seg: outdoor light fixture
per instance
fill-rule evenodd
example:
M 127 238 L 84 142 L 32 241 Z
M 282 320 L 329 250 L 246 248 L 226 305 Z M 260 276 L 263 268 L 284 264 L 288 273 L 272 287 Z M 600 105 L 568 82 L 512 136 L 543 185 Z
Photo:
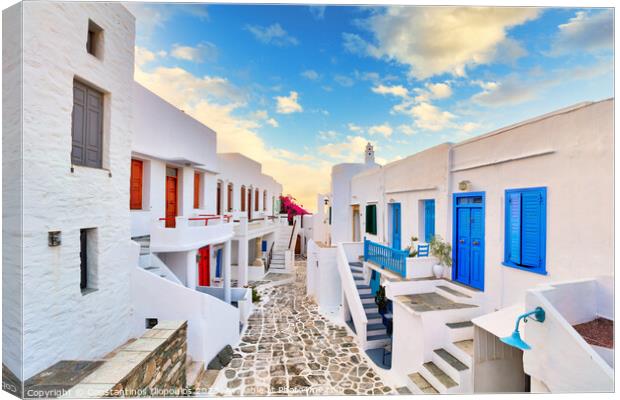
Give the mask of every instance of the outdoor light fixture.
M 527 323 L 527 318 L 533 315 L 534 320 L 542 323 L 545 319 L 545 311 L 540 307 L 536 307 L 536 309 L 532 311 L 525 313 L 521 315 L 517 318 L 514 332 L 510 336 L 499 339 L 504 343 L 522 350 L 530 350 L 531 348 L 528 344 L 521 339 L 519 331 L 519 323 L 522 318 L 524 323 Z
M 60 246 L 61 244 L 61 231 L 52 231 L 48 232 L 48 245 L 49 247 L 53 247 Z
M 329 200 L 326 196 L 324 199 L 324 204 L 327 205 L 328 205 Z
M 465 191 L 469 190 L 470 185 L 470 181 L 466 180 L 459 182 L 458 186 L 460 191 Z

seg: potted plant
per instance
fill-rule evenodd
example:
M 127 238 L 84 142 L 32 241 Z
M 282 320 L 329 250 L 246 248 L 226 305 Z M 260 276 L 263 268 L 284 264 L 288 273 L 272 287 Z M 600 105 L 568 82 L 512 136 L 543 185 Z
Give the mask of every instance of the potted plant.
M 409 257 L 416 257 L 418 253 L 417 247 L 418 239 L 419 241 L 418 237 L 412 236 L 411 239 L 411 244 L 409 248 Z
M 452 255 L 452 249 L 450 244 L 442 240 L 442 239 L 438 234 L 431 239 L 430 246 L 430 251 L 431 255 L 435 257 L 439 262 L 433 266 L 433 273 L 436 278 L 441 278 L 443 275 L 445 267 L 450 267 L 452 264 L 451 253 Z
M 380 286 L 375 295 L 375 303 L 377 304 L 379 311 L 381 315 L 385 314 L 387 312 L 388 304 L 388 300 L 385 294 L 385 288 L 384 286 Z

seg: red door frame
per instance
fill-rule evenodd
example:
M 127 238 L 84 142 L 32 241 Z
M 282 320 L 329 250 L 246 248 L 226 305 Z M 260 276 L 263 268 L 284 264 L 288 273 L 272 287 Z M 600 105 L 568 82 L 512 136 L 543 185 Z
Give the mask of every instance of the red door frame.
M 198 270 L 198 286 L 210 286 L 210 246 L 206 246 L 198 250 L 199 257 Z

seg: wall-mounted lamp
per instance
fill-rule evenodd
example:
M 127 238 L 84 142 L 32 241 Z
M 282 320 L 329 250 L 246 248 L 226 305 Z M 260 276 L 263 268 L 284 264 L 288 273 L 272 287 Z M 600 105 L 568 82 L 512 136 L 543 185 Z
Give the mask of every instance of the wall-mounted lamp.
M 460 191 L 467 191 L 470 189 L 471 183 L 470 181 L 466 180 L 459 182 L 458 186 Z
M 527 318 L 533 315 L 534 320 L 541 323 L 545 321 L 545 311 L 540 307 L 536 307 L 536 309 L 532 311 L 525 313 L 521 315 L 517 318 L 516 323 L 515 329 L 511 336 L 506 337 L 499 339 L 504 343 L 522 350 L 530 350 L 531 348 L 528 344 L 521 339 L 519 331 L 519 324 L 522 318 L 524 323 L 527 323 Z
M 392 197 L 390 200 L 389 198 L 389 203 L 394 203 L 395 201 Z
M 60 246 L 61 244 L 61 231 L 52 231 L 48 232 L 48 245 L 49 247 L 53 247 Z
M 324 204 L 327 205 L 328 205 L 329 201 L 329 200 L 326 196 L 324 199 Z

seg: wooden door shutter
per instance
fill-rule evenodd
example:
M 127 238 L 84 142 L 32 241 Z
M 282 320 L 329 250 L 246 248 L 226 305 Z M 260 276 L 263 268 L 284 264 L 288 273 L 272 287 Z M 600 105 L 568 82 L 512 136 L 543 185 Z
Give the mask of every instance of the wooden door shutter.
M 200 173 L 196 172 L 195 171 L 194 178 L 194 202 L 193 206 L 196 210 L 200 208 Z
M 72 123 L 72 146 L 71 159 L 73 164 L 97 168 L 102 168 L 103 126 L 103 94 L 97 90 L 82 83 L 74 80 Z
M 139 160 L 132 159 L 131 162 L 130 190 L 130 209 L 134 210 L 137 209 L 142 209 L 142 191 L 143 169 L 143 161 Z
M 522 238 L 521 263 L 526 266 L 533 267 L 541 267 L 543 264 L 544 228 L 545 208 L 545 200 L 543 194 L 539 191 L 525 191 L 521 193 L 522 211 Z
M 506 238 L 507 260 L 516 264 L 521 264 L 521 193 L 510 193 L 508 196 L 507 219 L 506 225 L 507 227 Z

